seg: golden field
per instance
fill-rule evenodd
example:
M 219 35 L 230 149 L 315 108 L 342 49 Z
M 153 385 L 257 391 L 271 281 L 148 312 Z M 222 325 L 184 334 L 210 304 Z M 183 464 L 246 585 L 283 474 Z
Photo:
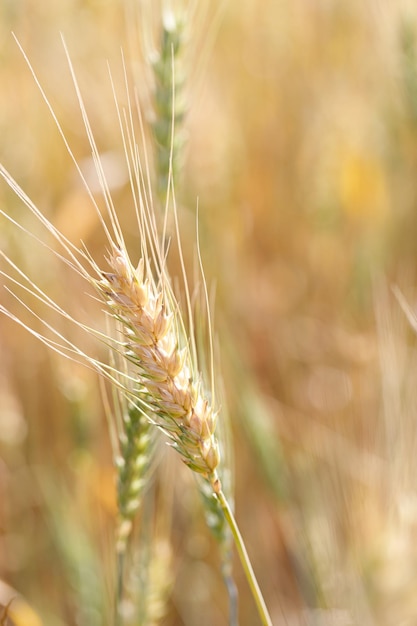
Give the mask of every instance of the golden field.
M 221 367 L 222 409 L 231 421 L 236 516 L 274 625 L 407 626 L 417 625 L 417 357 L 415 332 L 400 304 L 399 292 L 413 310 L 417 278 L 417 8 L 404 0 L 282 0 L 210 2 L 172 2 L 174 12 L 188 7 L 178 68 L 178 98 L 185 111 L 181 126 L 183 146 L 175 187 L 186 264 L 192 277 L 196 244 L 196 215 L 205 276 L 214 301 L 214 325 Z M 53 352 L 4 314 L 0 320 L 0 604 L 11 602 L 8 619 L 18 626 L 111 625 L 114 579 L 115 478 L 103 397 L 97 374 Z M 0 5 L 0 161 L 42 212 L 77 246 L 81 240 L 99 263 L 107 254 L 102 228 L 47 105 L 11 32 L 16 36 L 35 71 L 94 197 L 101 202 L 89 146 L 61 36 L 65 39 L 106 172 L 110 190 L 133 257 L 139 246 L 109 70 L 119 103 L 126 103 L 121 48 L 146 126 L 144 139 L 152 170 L 154 77 L 150 60 L 157 51 L 163 2 L 120 0 L 4 1 Z M 142 510 L 136 522 L 130 587 L 152 605 L 148 620 L 127 613 L 125 625 L 210 626 L 228 624 L 228 604 L 214 539 L 206 527 L 200 498 L 190 474 L 171 450 L 162 444 Z M 0 249 L 70 313 L 101 325 L 101 312 L 72 272 L 54 256 L 49 239 L 44 247 L 1 215 Z M 0 209 L 43 241 L 41 227 L 3 180 L 0 185 Z M 50 320 L 48 308 L 29 300 L 36 313 L 90 353 L 104 354 L 103 345 L 81 337 L 65 319 Z M 256 610 L 237 558 L 234 563 L 241 626 L 258 624 Z M 42 324 L 2 287 L 0 303 L 39 333 Z M 173 277 L 181 272 L 175 254 L 169 261 Z M 142 558 L 150 563 L 146 582 L 141 579 Z

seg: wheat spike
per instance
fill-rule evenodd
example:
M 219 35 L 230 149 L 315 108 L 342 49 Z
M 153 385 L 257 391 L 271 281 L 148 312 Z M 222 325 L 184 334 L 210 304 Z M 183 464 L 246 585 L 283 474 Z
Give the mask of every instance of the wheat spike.
M 155 80 L 154 101 L 154 110 L 155 118 L 152 124 L 155 141 L 155 169 L 157 177 L 156 184 L 157 195 L 160 201 L 165 205 L 170 176 L 176 181 L 180 169 L 181 155 L 184 138 L 181 127 L 185 112 L 183 100 L 181 96 L 183 81 L 181 74 L 180 60 L 183 44 L 183 23 L 170 11 L 164 12 L 161 28 L 159 51 L 151 61 Z
M 120 454 L 116 460 L 118 473 L 117 480 L 117 495 L 119 519 L 117 538 L 117 552 L 122 554 L 126 549 L 126 544 L 131 532 L 133 520 L 139 508 L 143 492 L 147 482 L 150 464 L 152 457 L 154 443 L 151 430 L 151 425 L 141 409 L 130 401 L 123 415 L 124 431 L 120 436 Z
M 169 292 L 165 286 L 145 276 L 145 263 L 143 258 L 135 269 L 125 250 L 114 246 L 108 260 L 113 271 L 104 273 L 102 280 L 97 282 L 98 288 L 110 311 L 121 323 L 124 329 L 124 349 L 126 358 L 135 365 L 138 385 L 147 391 L 145 395 L 140 394 L 139 401 L 151 410 L 153 420 L 170 438 L 186 464 L 194 471 L 205 476 L 216 492 L 221 488 L 216 472 L 219 461 L 219 446 L 214 434 L 218 414 L 203 393 L 201 377 L 193 372 L 191 354 L 187 345 L 180 349 L 181 339 L 176 318 L 177 314 Z

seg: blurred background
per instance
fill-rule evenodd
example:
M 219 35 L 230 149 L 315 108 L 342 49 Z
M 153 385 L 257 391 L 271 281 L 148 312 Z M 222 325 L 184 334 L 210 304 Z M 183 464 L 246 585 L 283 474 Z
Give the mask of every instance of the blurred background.
M 413 308 L 417 294 L 417 6 L 402 0 L 231 0 L 222 3 L 190 2 L 178 64 L 179 88 L 185 115 L 181 126 L 183 153 L 176 186 L 185 252 L 191 266 L 195 247 L 196 203 L 206 280 L 216 289 L 215 323 L 221 354 L 224 394 L 233 434 L 236 515 L 275 625 L 410 626 L 417 624 L 417 574 L 416 407 L 417 356 L 415 336 L 391 288 L 396 285 Z M 17 626 L 111 624 L 115 504 L 114 472 L 105 412 L 96 374 L 53 353 L 4 315 L 0 320 L 0 604 L 5 605 L 18 594 L 9 611 Z M 97 198 L 89 147 L 60 35 L 67 44 L 99 148 L 108 164 L 109 184 L 125 231 L 137 245 L 128 184 L 107 61 L 121 102 L 125 101 L 121 47 L 147 123 L 152 120 L 153 81 L 150 60 L 158 48 L 162 3 L 127 0 L 1 0 L 0 5 L 0 160 L 44 214 L 76 244 L 82 239 L 98 262 L 106 255 L 102 229 L 50 113 L 11 32 L 15 34 L 34 67 L 72 149 Z M 153 498 L 162 506 L 154 557 L 155 625 L 227 624 L 227 602 L 214 541 L 206 529 L 198 492 L 176 456 L 165 449 Z M 17 227 L 2 218 L 0 248 L 69 312 L 94 321 L 98 312 L 84 292 L 86 287 L 46 248 L 23 236 Z M 5 183 L 0 185 L 0 208 L 42 239 L 47 236 Z M 259 622 L 240 567 L 235 561 L 242 626 Z M 103 349 L 61 320 L 53 321 L 70 339 L 92 353 Z M 41 325 L 2 288 L 0 302 L 37 330 Z

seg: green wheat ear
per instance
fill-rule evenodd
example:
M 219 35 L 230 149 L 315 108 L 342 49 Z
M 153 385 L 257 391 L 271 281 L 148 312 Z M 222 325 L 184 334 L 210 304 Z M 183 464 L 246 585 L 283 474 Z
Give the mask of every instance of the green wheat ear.
M 128 538 L 131 532 L 133 521 L 139 509 L 143 490 L 146 485 L 154 446 L 154 433 L 148 419 L 141 409 L 132 402 L 127 400 L 127 406 L 123 415 L 124 431 L 120 436 L 120 454 L 116 460 L 118 473 L 117 480 L 117 493 L 119 520 L 117 543 L 117 553 L 125 552 Z
M 127 389 L 123 391 L 117 387 L 113 392 L 114 400 L 111 407 L 106 403 L 106 410 L 112 439 L 114 463 L 116 468 L 117 490 L 117 515 L 116 536 L 117 582 L 115 592 L 114 619 L 115 624 L 121 623 L 121 610 L 125 595 L 126 557 L 132 533 L 134 521 L 143 503 L 144 492 L 150 481 L 151 467 L 155 455 L 156 433 L 143 409 L 135 403 Z
M 181 125 L 185 114 L 185 107 L 182 92 L 184 81 L 181 69 L 181 55 L 183 48 L 183 24 L 172 12 L 166 12 L 162 21 L 159 54 L 151 61 L 155 80 L 154 103 L 154 111 L 155 117 L 152 125 L 155 141 L 155 156 L 156 188 L 157 196 L 161 204 L 165 205 L 167 192 L 169 185 L 170 172 L 176 182 L 181 166 L 181 154 L 184 143 L 184 135 L 181 129 Z

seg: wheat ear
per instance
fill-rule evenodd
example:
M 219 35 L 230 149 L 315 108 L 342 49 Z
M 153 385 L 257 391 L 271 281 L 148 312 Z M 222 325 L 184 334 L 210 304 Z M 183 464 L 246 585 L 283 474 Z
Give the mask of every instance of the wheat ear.
M 113 271 L 104 273 L 102 280 L 97 282 L 97 286 L 108 307 L 123 326 L 125 339 L 124 347 L 126 358 L 136 366 L 139 386 L 146 390 L 146 396 L 139 398 L 140 403 L 145 404 L 152 413 L 154 421 L 169 437 L 187 465 L 193 470 L 206 478 L 216 494 L 220 489 L 220 483 L 216 471 L 219 461 L 219 446 L 214 434 L 218 414 L 202 394 L 202 384 L 198 374 L 193 374 L 190 351 L 186 345 L 181 349 L 179 345 L 178 320 L 172 308 L 168 292 L 144 275 L 145 263 L 142 258 L 137 268 L 133 267 L 125 251 L 114 246 L 108 260 Z
M 162 206 L 165 205 L 171 177 L 176 183 L 181 163 L 181 151 L 184 141 L 184 136 L 181 130 L 181 124 L 185 114 L 184 102 L 181 96 L 183 84 L 180 61 L 183 45 L 183 23 L 172 11 L 165 11 L 162 21 L 160 39 L 159 51 L 151 60 L 155 83 L 153 103 L 154 115 L 152 126 L 155 142 L 155 157 L 156 189 L 158 198 Z
M 116 459 L 118 474 L 117 494 L 118 498 L 118 509 L 120 518 L 117 541 L 117 549 L 118 553 L 124 552 L 126 548 L 126 543 L 131 531 L 133 520 L 139 507 L 141 498 L 150 464 L 152 448 L 152 438 L 151 425 L 141 410 L 130 400 L 123 415 L 125 429 L 120 441 L 120 455 Z
M 119 621 L 121 604 L 124 596 L 125 558 L 129 539 L 131 535 L 134 520 L 142 502 L 144 489 L 148 482 L 155 444 L 154 432 L 150 423 L 143 411 L 129 398 L 124 397 L 120 390 L 116 390 L 116 406 L 120 403 L 121 413 L 119 421 L 118 450 L 114 455 L 117 474 L 117 498 L 118 518 L 116 536 L 117 580 L 115 603 L 115 623 Z M 114 414 L 109 414 L 109 418 L 114 421 Z

